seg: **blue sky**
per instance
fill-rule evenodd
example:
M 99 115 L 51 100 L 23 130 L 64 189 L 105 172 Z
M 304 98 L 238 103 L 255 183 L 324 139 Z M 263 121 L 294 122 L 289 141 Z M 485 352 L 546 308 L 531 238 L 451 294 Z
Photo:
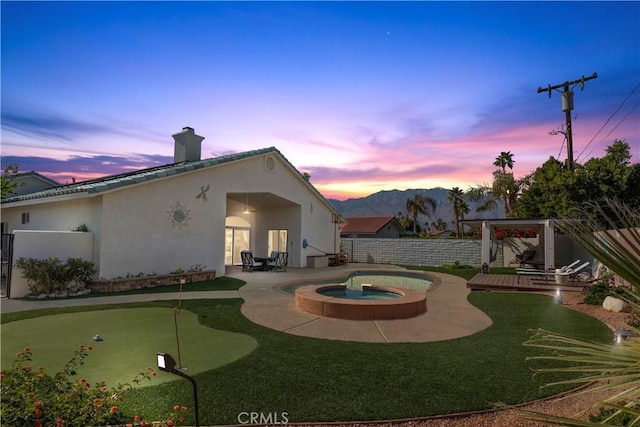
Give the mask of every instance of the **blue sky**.
M 575 88 L 574 157 L 580 162 L 603 155 L 605 147 L 618 137 L 630 143 L 634 163 L 640 156 L 640 2 L 46 2 L 1 2 L 2 18 L 2 162 L 18 161 L 22 170 L 36 170 L 61 182 L 87 178 L 172 162 L 173 134 L 190 125 L 203 137 L 203 158 L 275 145 L 327 197 L 344 199 L 392 189 L 468 186 L 490 182 L 494 159 L 502 150 L 514 153 L 516 176 L 530 173 L 550 157 L 567 158 L 562 136 L 547 134 L 565 122 L 558 92 L 537 94 L 536 89 L 598 73 L 598 78 Z

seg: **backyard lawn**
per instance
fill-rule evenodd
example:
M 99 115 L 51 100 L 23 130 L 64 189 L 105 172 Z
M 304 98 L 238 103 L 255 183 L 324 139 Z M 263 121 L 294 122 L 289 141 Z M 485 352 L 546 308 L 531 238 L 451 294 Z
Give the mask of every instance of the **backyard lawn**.
M 295 336 L 272 330 L 250 322 L 240 312 L 241 300 L 187 300 L 182 302 L 182 309 L 193 314 L 203 327 L 242 334 L 256 341 L 257 347 L 239 360 L 194 375 L 198 384 L 201 424 L 239 424 L 238 415 L 243 412 L 285 413 L 289 422 L 394 419 L 460 412 L 487 408 L 496 403 L 514 404 L 554 393 L 559 389 L 539 390 L 539 385 L 554 378 L 532 376 L 531 369 L 534 365 L 525 361 L 527 355 L 539 354 L 539 350 L 521 346 L 535 328 L 543 328 L 597 341 L 609 342 L 613 338 L 608 328 L 596 319 L 556 305 L 551 297 L 531 294 L 474 292 L 469 295 L 469 301 L 488 314 L 494 322 L 490 328 L 468 337 L 435 343 L 379 344 L 334 341 Z M 142 414 L 148 419 L 161 419 L 175 403 L 193 408 L 191 384 L 175 376 L 176 380 L 133 390 L 122 408 L 129 414 Z M 177 301 L 158 302 L 43 310 L 2 315 L 3 328 L 22 319 L 70 313 L 90 316 L 99 309 L 103 317 L 114 315 L 112 309 L 174 308 Z M 148 367 L 148 361 L 132 357 L 128 362 L 140 371 Z M 225 346 L 209 345 L 204 353 L 211 356 L 226 351 Z M 3 338 L 3 350 L 8 343 Z

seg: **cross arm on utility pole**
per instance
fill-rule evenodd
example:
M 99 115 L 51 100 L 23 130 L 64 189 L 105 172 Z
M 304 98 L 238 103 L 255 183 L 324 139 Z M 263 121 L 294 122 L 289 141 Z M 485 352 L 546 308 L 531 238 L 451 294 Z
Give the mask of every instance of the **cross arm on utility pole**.
M 598 76 L 597 72 L 594 72 L 591 76 L 587 77 L 583 76 L 579 79 L 571 81 L 564 82 L 564 83 L 552 86 L 550 85 L 546 88 L 539 87 L 537 90 L 537 93 L 548 91 L 549 93 L 549 97 L 551 97 L 551 91 L 556 89 L 563 88 L 567 91 L 569 86 L 576 84 L 580 84 L 582 90 L 584 87 L 584 82 L 597 78 Z

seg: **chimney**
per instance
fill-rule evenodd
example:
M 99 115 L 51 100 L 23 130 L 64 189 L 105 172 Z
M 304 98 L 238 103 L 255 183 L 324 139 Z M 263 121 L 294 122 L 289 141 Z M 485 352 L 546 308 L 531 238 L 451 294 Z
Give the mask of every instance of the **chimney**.
M 193 161 L 201 160 L 201 143 L 205 138 L 196 134 L 193 128 L 189 127 L 183 127 L 182 131 L 173 135 L 172 136 L 175 142 L 174 147 L 174 162 Z

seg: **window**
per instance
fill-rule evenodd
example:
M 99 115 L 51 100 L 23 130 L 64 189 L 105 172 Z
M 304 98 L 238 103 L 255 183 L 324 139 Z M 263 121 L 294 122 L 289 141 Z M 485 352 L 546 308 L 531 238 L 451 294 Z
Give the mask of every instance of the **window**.
M 270 229 L 268 232 L 268 253 L 271 253 L 272 251 L 287 252 L 287 236 L 288 232 L 286 229 L 282 230 Z
M 29 223 L 30 217 L 30 213 L 28 212 L 24 212 L 22 213 L 21 222 L 22 224 L 26 224 Z

